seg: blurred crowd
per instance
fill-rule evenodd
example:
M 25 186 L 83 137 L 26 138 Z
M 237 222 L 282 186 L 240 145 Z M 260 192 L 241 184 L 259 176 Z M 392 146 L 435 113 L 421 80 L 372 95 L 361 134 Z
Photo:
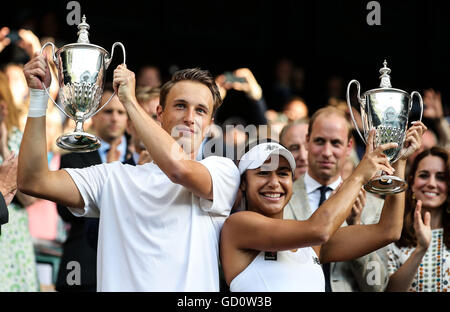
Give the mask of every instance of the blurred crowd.
M 351 127 L 353 145 L 351 153 L 344 155 L 338 169 L 343 180 L 350 176 L 364 154 L 365 144 L 360 138 L 350 116 L 354 115 L 358 128 L 362 131 L 362 123 L 355 92 L 351 94 L 352 105 L 350 109 L 343 92 L 345 85 L 342 77 L 334 76 L 329 79 L 327 97 L 320 103 L 308 103 L 304 97 L 305 82 L 308 78 L 302 68 L 295 66 L 292 60 L 284 58 L 277 62 L 273 78 L 273 85 L 264 90 L 251 68 L 239 68 L 215 75 L 215 82 L 219 88 L 223 103 L 214 117 L 215 124 L 220 131 L 211 131 L 208 140 L 217 139 L 222 141 L 224 155 L 238 161 L 243 148 L 253 131 L 279 142 L 291 152 L 296 161 L 295 180 L 303 176 L 311 165 L 308 161 L 308 126 L 312 115 L 318 108 L 332 107 L 344 113 Z M 87 218 L 75 218 L 65 208 L 51 201 L 35 198 L 17 191 L 13 194 L 8 207 L 9 221 L 1 226 L 0 247 L 0 291 L 96 291 L 96 242 L 98 234 L 98 221 Z M 75 129 L 75 122 L 60 111 L 52 102 L 59 102 L 58 71 L 52 60 L 52 52 L 49 46 L 45 51 L 52 75 L 46 122 L 47 126 L 47 161 L 52 170 L 68 167 L 86 167 L 94 164 L 118 161 L 135 165 L 151 162 L 151 157 L 138 137 L 125 109 L 116 96 L 96 115 L 84 122 L 84 130 L 101 138 L 102 146 L 98 151 L 75 156 L 57 147 L 56 142 L 58 137 Z M 18 153 L 27 117 L 30 94 L 23 71 L 23 65 L 37 53 L 41 52 L 43 44 L 50 41 L 60 47 L 62 42 L 54 37 L 37 37 L 33 31 L 25 28 L 13 34 L 9 27 L 1 27 L 0 32 L 0 54 L 8 49 L 13 49 L 11 61 L 0 65 L 0 164 L 5 167 Z M 440 180 L 434 183 L 448 183 L 448 155 L 450 151 L 450 116 L 445 101 L 438 90 L 427 89 L 422 92 L 424 105 L 423 122 L 428 128 L 423 135 L 421 148 L 408 158 L 409 195 L 414 194 L 410 187 L 417 187 L 416 172 L 426 166 L 433 167 L 442 160 L 446 182 Z M 390 248 L 381 256 L 391 277 L 404 263 L 416 245 L 438 249 L 426 239 L 418 240 L 413 237 L 427 238 L 426 223 L 420 228 L 414 220 L 414 204 L 405 213 L 405 230 L 400 243 Z M 146 65 L 136 70 L 137 77 L 136 95 L 138 102 L 151 117 L 156 120 L 161 87 L 165 82 L 160 68 L 154 65 Z M 434 230 L 443 228 L 443 248 L 449 250 L 449 217 L 450 211 L 447 185 L 443 208 L 444 219 L 431 215 L 433 235 L 439 235 Z M 77 261 L 88 271 L 82 276 L 81 285 L 72 286 L 62 273 L 73 259 Z M 397 277 L 383 282 L 384 288 L 370 289 L 374 291 L 404 289 L 409 290 L 437 290 L 416 288 L 424 276 L 401 288 Z M 421 266 L 425 258 L 420 258 L 416 266 L 410 269 L 418 274 L 435 274 L 424 270 L 432 267 L 437 258 L 427 259 L 430 267 Z M 102 106 L 114 93 L 111 82 L 107 82 L 100 102 Z M 360 221 L 364 213 L 360 210 L 347 220 L 349 224 Z M 410 115 L 410 122 L 418 119 L 418 112 L 415 108 Z M 436 277 L 435 285 L 440 287 L 445 282 Z M 446 284 L 450 274 L 442 268 Z M 203 157 L 207 157 L 210 151 L 202 150 Z M 445 252 L 439 249 L 440 257 L 444 257 Z M 419 153 L 422 159 L 414 161 Z M 350 290 L 363 290 L 356 287 Z

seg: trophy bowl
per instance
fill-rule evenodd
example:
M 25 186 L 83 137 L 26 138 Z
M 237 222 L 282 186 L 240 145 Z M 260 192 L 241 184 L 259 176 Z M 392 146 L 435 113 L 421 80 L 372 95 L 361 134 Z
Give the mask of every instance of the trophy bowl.
M 85 22 L 87 17 L 83 16 L 82 23 L 78 24 L 79 34 L 78 42 L 65 45 L 55 52 L 55 46 L 50 42 L 46 43 L 41 50 L 41 54 L 47 45 L 51 45 L 53 60 L 56 66 L 59 86 L 59 105 L 49 96 L 57 107 L 69 118 L 73 119 L 76 125 L 74 131 L 61 135 L 56 142 L 59 147 L 74 152 L 88 152 L 96 150 L 100 147 L 100 139 L 94 135 L 83 130 L 83 124 L 85 120 L 93 116 L 101 110 L 111 100 L 115 93 L 108 99 L 103 106 L 99 108 L 100 99 L 101 99 L 105 82 L 105 73 L 112 59 L 115 47 L 118 45 L 122 47 L 125 62 L 125 50 L 123 45 L 119 42 L 113 43 L 111 55 L 102 47 L 89 43 L 88 34 L 89 25 Z
M 374 149 L 380 145 L 393 142 L 399 145 L 395 148 L 389 149 L 383 152 L 392 164 L 401 157 L 406 135 L 408 124 L 408 118 L 413 102 L 414 95 L 417 95 L 421 108 L 420 120 L 422 119 L 423 107 L 422 99 L 419 93 L 415 91 L 410 94 L 402 90 L 393 88 L 391 86 L 389 74 L 390 70 L 387 66 L 387 61 L 383 62 L 384 67 L 380 69 L 381 77 L 381 81 L 380 88 L 370 90 L 365 92 L 361 98 L 360 93 L 360 84 L 356 79 L 349 82 L 347 89 L 347 102 L 350 110 L 350 114 L 355 127 L 362 139 L 366 144 L 370 129 L 375 129 L 376 133 L 374 141 Z M 396 176 L 390 176 L 381 171 L 380 175 L 376 176 L 364 185 L 364 189 L 369 192 L 383 195 L 400 193 L 406 190 L 408 184 L 404 180 Z M 353 115 L 350 98 L 350 88 L 353 83 L 357 85 L 358 91 L 357 98 L 360 105 L 360 109 L 363 131 L 364 135 L 362 135 Z

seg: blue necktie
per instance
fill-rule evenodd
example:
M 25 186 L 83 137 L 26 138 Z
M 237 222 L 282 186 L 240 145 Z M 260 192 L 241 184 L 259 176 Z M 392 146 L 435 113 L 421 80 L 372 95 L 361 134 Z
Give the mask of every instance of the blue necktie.
M 324 273 L 325 279 L 325 291 L 328 292 L 332 292 L 330 281 L 330 265 L 329 263 L 325 263 L 321 265 Z M 322 204 L 326 199 L 326 192 L 333 189 L 327 186 L 322 186 L 317 189 L 320 190 L 320 197 L 319 204 L 318 206 L 322 205 Z

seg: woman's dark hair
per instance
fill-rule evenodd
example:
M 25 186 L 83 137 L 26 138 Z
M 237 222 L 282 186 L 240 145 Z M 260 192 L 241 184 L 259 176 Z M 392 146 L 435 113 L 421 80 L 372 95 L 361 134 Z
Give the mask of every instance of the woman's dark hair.
M 413 195 L 412 187 L 419 164 L 421 160 L 428 156 L 435 156 L 440 158 L 444 161 L 445 167 L 445 179 L 448 191 L 450 188 L 450 166 L 449 159 L 450 161 L 449 153 L 441 147 L 436 146 L 429 149 L 426 149 L 416 156 L 411 166 L 410 172 L 407 179 L 408 187 L 406 193 L 404 221 L 401 237 L 395 244 L 399 247 L 412 247 L 417 245 L 417 239 L 414 230 L 414 215 L 416 204 L 416 200 Z M 442 218 L 444 232 L 443 237 L 445 246 L 450 249 L 450 198 L 447 192 L 447 196 L 446 200 L 441 207 L 443 215 L 443 220 Z

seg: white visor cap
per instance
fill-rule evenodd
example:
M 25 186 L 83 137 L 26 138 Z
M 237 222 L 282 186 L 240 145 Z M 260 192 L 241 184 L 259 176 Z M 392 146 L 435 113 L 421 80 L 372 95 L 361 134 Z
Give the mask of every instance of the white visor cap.
M 294 158 L 291 152 L 281 145 L 272 141 L 267 143 L 262 143 L 255 146 L 242 156 L 239 163 L 239 171 L 241 175 L 248 169 L 255 169 L 261 167 L 271 155 L 279 155 L 284 157 L 288 161 L 292 171 L 293 176 L 296 168 L 296 163 Z M 278 162 L 277 164 L 272 164 L 278 167 Z M 271 170 L 275 170 L 274 166 Z

